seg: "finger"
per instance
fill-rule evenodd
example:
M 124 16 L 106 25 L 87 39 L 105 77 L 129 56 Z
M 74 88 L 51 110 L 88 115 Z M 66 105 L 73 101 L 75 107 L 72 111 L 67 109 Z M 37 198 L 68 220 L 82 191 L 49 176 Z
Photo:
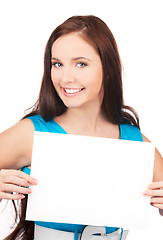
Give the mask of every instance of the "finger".
M 36 179 L 32 176 L 25 173 L 21 171 L 18 172 L 20 172 L 20 176 L 21 178 L 25 178 L 30 184 L 36 185 L 38 183 L 37 179 Z
M 160 209 L 163 209 L 163 204 L 157 204 L 153 203 L 155 204 L 151 204 L 152 206 Z
M 13 194 L 2 192 L 0 192 L 0 199 L 15 200 L 17 200 L 25 198 L 26 197 L 22 194 Z
M 11 171 L 15 172 L 16 176 L 20 176 L 19 177 L 27 180 L 30 184 L 35 184 L 33 185 L 37 184 L 37 179 L 36 179 L 30 175 L 27 174 L 21 171 L 13 170 Z
M 163 188 L 163 181 L 158 181 L 160 182 L 153 182 L 148 185 L 148 189 L 152 189 Z
M 151 204 L 155 203 L 158 204 L 156 203 L 160 204 L 163 204 L 163 197 L 152 197 L 150 202 Z
M 27 187 L 31 184 L 25 179 L 21 178 L 14 175 L 9 175 L 11 176 L 6 175 L 5 177 L 4 175 L 3 182 L 1 183 L 5 183 L 8 184 L 6 183 L 18 185 L 21 186 Z
M 163 190 L 145 190 L 143 194 L 145 195 L 143 196 L 150 196 L 148 197 L 152 196 L 150 197 L 155 196 L 163 196 Z
M 12 192 L 24 194 L 29 194 L 33 191 L 29 188 L 26 188 L 11 184 L 2 184 L 4 183 L 0 184 L 0 188 L 1 192 L 3 191 L 8 192 Z
M 33 177 L 32 176 L 25 173 L 21 171 L 16 170 L 12 170 L 2 169 L 1 172 L 1 178 L 5 179 L 3 178 L 10 176 L 12 176 L 13 175 L 21 178 L 26 180 L 27 181 L 31 184 L 37 184 L 37 180 Z

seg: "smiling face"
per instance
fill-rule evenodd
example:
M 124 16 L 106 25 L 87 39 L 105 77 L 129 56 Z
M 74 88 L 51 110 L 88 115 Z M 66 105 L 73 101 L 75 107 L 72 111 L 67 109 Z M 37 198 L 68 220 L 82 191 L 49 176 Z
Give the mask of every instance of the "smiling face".
M 103 72 L 102 65 L 100 57 L 93 46 L 91 45 L 81 37 L 79 33 L 70 33 L 59 38 L 53 43 L 52 48 L 52 59 L 51 78 L 54 86 L 59 96 L 67 107 L 70 108 L 80 107 L 93 102 L 97 104 L 101 103 L 103 97 L 102 82 L 103 76 Z

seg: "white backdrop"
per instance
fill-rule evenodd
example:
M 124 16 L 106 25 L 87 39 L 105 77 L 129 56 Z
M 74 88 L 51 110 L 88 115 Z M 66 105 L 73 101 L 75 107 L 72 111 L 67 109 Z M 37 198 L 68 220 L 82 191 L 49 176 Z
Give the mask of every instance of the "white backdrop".
M 163 145 L 161 139 L 163 132 L 163 127 L 162 123 L 163 115 L 162 105 L 163 101 L 163 83 L 162 59 L 163 53 L 163 35 L 162 24 L 163 20 L 162 7 L 162 1 L 139 0 L 135 1 L 125 0 L 112 0 L 90 1 L 86 0 L 78 1 L 73 0 L 65 1 L 46 0 L 46 1 L 31 0 L 25 1 L 19 0 L 0 1 L 0 85 L 0 132 L 9 127 L 19 120 L 24 115 L 24 110 L 33 105 L 37 99 L 41 81 L 43 69 L 43 56 L 46 43 L 51 33 L 57 25 L 73 15 L 81 15 L 92 14 L 97 16 L 104 20 L 110 28 L 117 41 L 124 70 L 123 74 L 125 103 L 135 108 L 139 114 L 140 120 L 141 130 L 157 147 L 163 155 Z M 156 212 L 152 210 L 151 225 L 154 225 L 151 235 L 156 231 L 159 231 L 161 219 Z M 163 239 L 158 232 L 158 239 Z M 0 228 L 0 234 L 5 231 Z M 3 218 L 1 213 L 0 219 Z

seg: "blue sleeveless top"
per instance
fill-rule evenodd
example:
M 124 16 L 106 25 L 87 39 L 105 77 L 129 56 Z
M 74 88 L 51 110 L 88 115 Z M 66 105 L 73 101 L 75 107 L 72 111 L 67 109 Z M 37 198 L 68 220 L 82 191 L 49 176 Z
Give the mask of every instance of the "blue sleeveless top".
M 40 115 L 34 115 L 36 116 L 27 117 L 33 122 L 34 128 L 35 126 L 35 131 L 48 132 L 66 134 L 68 133 L 54 120 L 53 120 L 46 122 L 44 120 Z M 43 222 L 35 221 L 35 224 L 45 227 L 63 231 L 74 232 L 74 240 L 78 240 L 78 233 L 82 232 L 86 225 L 73 224 L 61 223 L 47 222 Z M 140 130 L 136 127 L 132 125 L 128 124 L 120 124 L 119 129 L 120 127 L 120 138 L 123 140 L 144 141 L 143 140 Z M 117 230 L 119 228 L 115 227 L 106 227 L 106 233 L 108 234 Z M 26 167 L 22 169 L 24 173 L 30 174 L 30 169 Z

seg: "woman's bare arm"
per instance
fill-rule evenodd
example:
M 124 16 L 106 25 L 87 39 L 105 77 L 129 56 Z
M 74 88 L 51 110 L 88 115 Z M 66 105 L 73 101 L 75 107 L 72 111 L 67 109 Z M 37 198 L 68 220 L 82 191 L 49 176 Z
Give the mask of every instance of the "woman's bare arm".
M 153 183 L 149 184 L 148 190 L 146 191 L 145 192 L 145 196 L 151 197 L 151 205 L 157 208 L 159 208 L 160 215 L 162 215 L 163 217 L 163 158 L 157 149 L 155 149 L 154 169 L 153 174 Z M 146 138 L 143 134 L 143 141 L 147 142 L 151 142 Z
M 155 149 L 155 155 L 154 164 L 153 179 L 154 182 L 161 181 L 163 181 L 163 158 L 157 149 L 156 147 Z M 150 142 L 148 138 L 146 138 L 143 134 L 143 141 L 146 142 Z
M 24 119 L 26 120 L 22 120 L 16 124 L 12 127 L 1 133 L 0 134 L 0 169 L 8 169 L 10 168 L 15 169 L 19 169 L 23 167 L 31 164 L 31 160 L 32 150 L 33 140 L 34 128 L 33 123 L 28 119 Z

